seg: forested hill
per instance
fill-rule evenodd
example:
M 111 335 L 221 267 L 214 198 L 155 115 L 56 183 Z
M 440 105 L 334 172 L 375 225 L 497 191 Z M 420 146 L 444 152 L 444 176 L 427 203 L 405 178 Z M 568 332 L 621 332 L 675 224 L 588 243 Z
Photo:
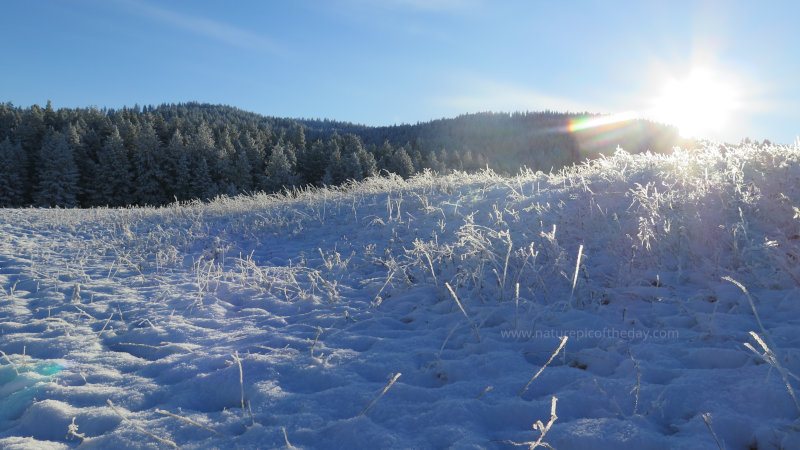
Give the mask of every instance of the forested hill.
M 500 172 L 515 172 L 521 167 L 547 171 L 597 156 L 600 152 L 611 153 L 618 145 L 633 153 L 644 151 L 665 152 L 680 144 L 675 128 L 640 120 L 578 130 L 581 121 L 602 116 L 548 112 L 518 113 L 479 113 L 409 125 L 374 127 L 334 121 L 268 117 L 227 106 L 193 103 L 113 109 L 82 108 L 54 110 L 49 101 L 46 106 L 17 107 L 9 103 L 0 104 L 0 206 L 97 206 L 150 205 L 258 191 L 276 191 L 301 185 L 336 185 L 351 179 L 359 180 L 385 170 L 406 177 L 428 168 L 442 173 L 452 170 L 472 171 L 488 166 Z
M 521 167 L 547 171 L 597 156 L 601 153 L 610 154 L 619 146 L 633 153 L 648 151 L 660 153 L 670 152 L 674 147 L 687 143 L 679 138 L 677 128 L 645 120 L 632 120 L 600 127 L 571 131 L 570 126 L 604 116 L 586 113 L 579 114 L 545 111 L 539 112 L 494 113 L 490 112 L 463 115 L 450 119 L 440 119 L 422 123 L 375 127 L 320 120 L 299 120 L 307 129 L 306 134 L 310 139 L 326 137 L 335 131 L 340 134 L 350 133 L 357 134 L 366 145 L 379 145 L 385 141 L 394 146 L 410 145 L 421 150 L 423 155 L 443 149 L 456 152 L 461 161 L 452 168 L 474 169 L 488 166 L 499 172 L 514 173 Z

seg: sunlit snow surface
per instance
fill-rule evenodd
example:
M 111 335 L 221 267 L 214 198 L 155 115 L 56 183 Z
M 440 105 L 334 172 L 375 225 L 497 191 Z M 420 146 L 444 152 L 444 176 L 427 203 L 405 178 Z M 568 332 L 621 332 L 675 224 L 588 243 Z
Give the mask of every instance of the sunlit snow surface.
M 764 351 L 748 332 L 757 332 L 774 353 L 792 387 L 800 387 L 793 373 L 800 373 L 800 215 L 800 147 L 731 148 L 710 147 L 666 157 L 623 153 L 553 175 L 529 173 L 507 179 L 493 174 L 421 176 L 411 180 L 374 179 L 343 189 L 297 193 L 292 199 L 257 196 L 160 209 L 0 210 L 0 369 L 0 448 L 139 448 L 279 448 L 513 448 L 511 443 L 535 442 L 541 434 L 532 424 L 550 421 L 551 397 L 557 397 L 557 418 L 542 441 L 556 448 L 717 448 L 712 430 L 725 449 L 800 447 L 800 415 L 779 372 L 743 345 Z M 566 346 L 520 396 L 525 385 L 551 357 L 565 334 Z M 764 328 L 759 325 L 746 295 L 750 294 Z M 451 285 L 465 311 L 461 310 L 445 285 Z M 397 373 L 397 381 L 377 398 Z

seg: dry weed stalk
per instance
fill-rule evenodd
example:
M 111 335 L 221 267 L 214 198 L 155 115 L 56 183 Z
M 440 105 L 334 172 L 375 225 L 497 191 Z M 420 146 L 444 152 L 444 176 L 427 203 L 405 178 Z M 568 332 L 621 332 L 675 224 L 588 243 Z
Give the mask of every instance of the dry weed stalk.
M 473 330 L 476 336 L 478 343 L 482 342 L 481 341 L 480 336 L 477 328 L 468 315 L 458 298 L 451 286 L 446 281 L 445 285 L 451 294 L 459 308 L 469 323 Z
M 568 336 L 563 336 L 559 345 L 557 348 L 548 360 L 533 376 L 521 390 L 517 395 L 519 397 L 528 389 L 531 384 L 544 370 L 554 359 L 562 349 L 565 345 L 568 339 Z
M 393 375 L 388 383 L 378 395 L 375 399 L 374 399 L 359 413 L 359 417 L 364 415 L 389 389 L 396 381 L 396 380 L 403 374 L 399 372 Z
M 139 431 L 159 441 L 172 447 L 177 449 L 178 447 L 174 442 L 157 436 L 149 432 L 139 425 L 123 415 L 116 407 L 110 399 L 107 399 L 107 403 L 112 409 L 116 415 L 120 417 L 123 421 L 131 423 L 131 425 Z

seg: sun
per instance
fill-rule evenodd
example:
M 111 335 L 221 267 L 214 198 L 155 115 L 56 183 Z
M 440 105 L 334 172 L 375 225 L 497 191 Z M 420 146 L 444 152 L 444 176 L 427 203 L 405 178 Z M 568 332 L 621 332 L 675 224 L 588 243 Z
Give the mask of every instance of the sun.
M 653 100 L 651 109 L 648 115 L 654 120 L 676 126 L 683 137 L 709 138 L 722 132 L 728 124 L 737 106 L 737 97 L 739 93 L 734 85 L 719 74 L 704 68 L 695 68 L 689 72 L 686 77 L 669 79 L 663 86 L 660 93 Z

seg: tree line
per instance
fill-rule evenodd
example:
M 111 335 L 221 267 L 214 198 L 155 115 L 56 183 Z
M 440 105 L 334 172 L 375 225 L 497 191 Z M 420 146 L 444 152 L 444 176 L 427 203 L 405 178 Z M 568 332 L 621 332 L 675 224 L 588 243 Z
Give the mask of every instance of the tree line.
M 410 125 L 372 127 L 328 120 L 289 119 L 263 116 L 227 106 L 192 103 L 114 109 L 82 108 L 53 108 L 49 101 L 46 106 L 17 107 L 10 103 L 0 104 L 0 207 L 38 206 L 85 207 L 102 206 L 161 205 L 173 202 L 260 191 L 273 192 L 305 185 L 338 185 L 349 180 L 359 180 L 385 171 L 408 177 L 427 168 L 439 172 L 480 169 L 488 166 L 502 172 L 514 172 L 523 166 L 543 170 L 556 169 L 621 145 L 630 150 L 666 151 L 676 145 L 677 133 L 669 127 L 642 121 L 626 125 L 630 129 L 616 132 L 614 142 L 607 142 L 595 131 L 571 133 L 565 128 L 568 121 L 583 115 L 547 112 L 531 113 L 483 113 Z

